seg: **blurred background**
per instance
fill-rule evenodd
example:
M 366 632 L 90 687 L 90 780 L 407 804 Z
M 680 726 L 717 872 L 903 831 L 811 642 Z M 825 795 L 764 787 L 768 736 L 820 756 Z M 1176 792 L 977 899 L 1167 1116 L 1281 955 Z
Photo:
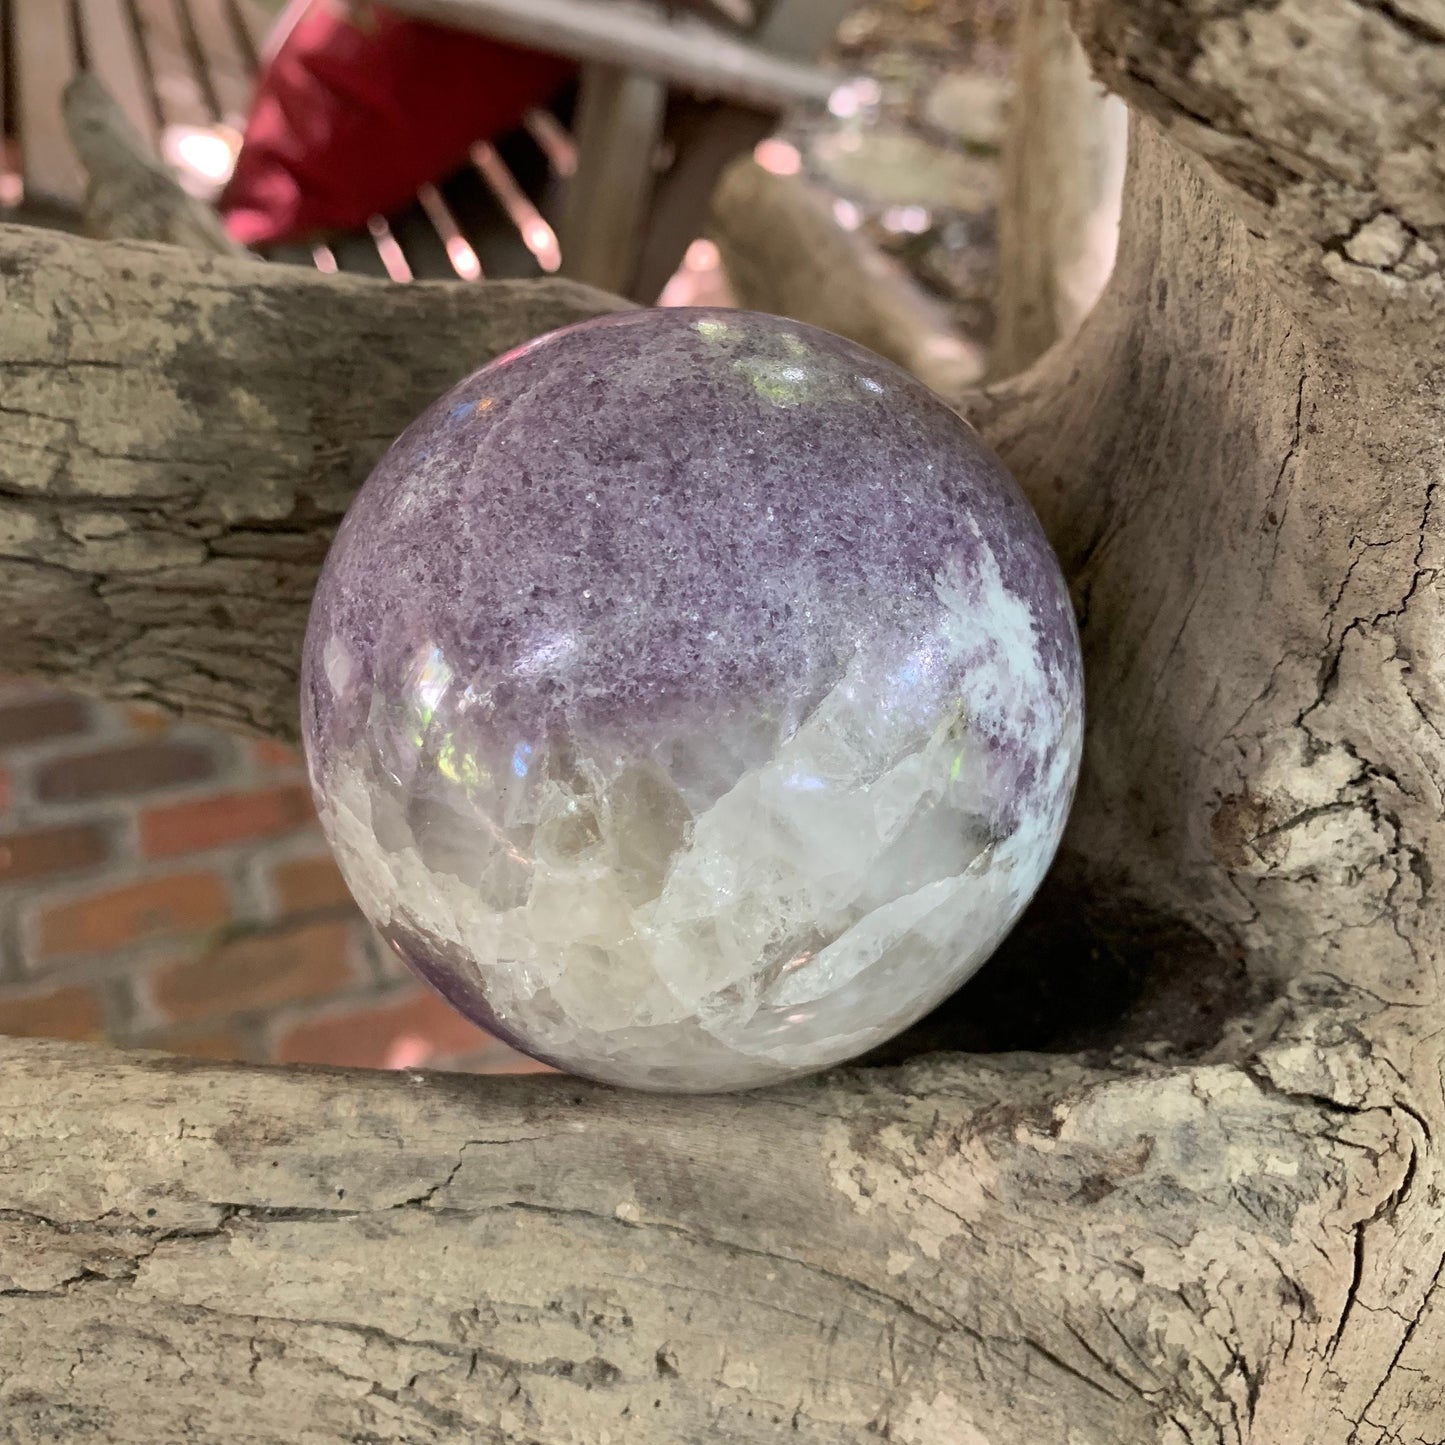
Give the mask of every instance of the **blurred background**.
M 0 0 L 0 221 L 128 234 L 129 216 L 87 214 L 85 172 L 67 126 L 67 89 L 81 72 L 99 80 L 112 111 L 86 158 L 144 154 L 216 221 L 212 249 L 248 247 L 276 263 L 452 283 L 557 272 L 661 305 L 742 305 L 789 314 L 849 334 L 909 367 L 946 396 L 1018 371 L 1080 322 L 1106 282 L 1115 244 L 1124 147 L 1123 110 L 1096 90 L 1052 0 L 694 0 L 665 7 L 626 0 L 317 0 L 285 7 L 273 0 Z M 0 1033 L 112 1041 L 216 1059 L 501 1071 L 538 1067 L 473 1028 L 407 975 L 352 906 L 312 814 L 303 766 L 294 751 L 5 677 L 0 634 Z

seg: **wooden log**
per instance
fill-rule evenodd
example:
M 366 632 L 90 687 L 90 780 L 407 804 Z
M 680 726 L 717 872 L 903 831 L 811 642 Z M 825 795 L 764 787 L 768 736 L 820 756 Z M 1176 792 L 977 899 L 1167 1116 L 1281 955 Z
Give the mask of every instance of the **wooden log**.
M 895 1072 L 848 1073 L 747 1097 L 674 1100 L 623 1094 L 571 1081 L 209 1066 L 37 1041 L 0 1040 L 0 1417 L 17 1440 L 347 1445 L 357 1440 L 675 1445 L 679 1442 L 944 1445 L 983 1441 L 1095 1445 L 1227 1438 L 1231 1413 L 1274 1412 L 1287 1385 L 1263 1366 L 1294 1332 L 1314 1335 L 1313 1308 L 1336 1317 L 1354 1256 L 1333 1224 L 1385 1206 L 1406 1165 L 1407 1144 L 1384 1111 L 1353 1118 L 1320 1101 L 1294 1099 L 1225 1066 L 1111 1076 L 1062 1059 L 938 1060 Z M 1428 1316 L 1403 1358 L 1414 1369 L 1445 1342 Z M 1311 1439 L 1281 1429 L 1258 1436 L 1280 1445 Z
M 84 219 L 91 234 L 112 239 L 148 240 L 180 245 L 192 250 L 223 255 L 241 255 L 243 249 L 229 239 L 217 214 L 207 204 L 185 193 L 148 138 L 136 130 L 94 73 L 84 73 L 72 80 L 64 96 L 65 122 L 76 152 L 89 176 L 83 204 Z
M 7 318 L 0 340 L 0 614 L 7 619 L 6 667 L 74 677 L 91 690 L 161 700 L 226 725 L 285 735 L 295 728 L 294 674 L 314 574 L 346 502 L 393 437 L 436 396 L 470 370 L 545 330 L 625 305 L 619 300 L 567 281 L 391 284 L 160 246 L 95 244 L 37 229 L 0 227 L 0 300 Z M 56 411 L 46 378 L 68 368 L 87 379 L 65 385 L 69 414 Z M 288 679 L 273 691 L 256 683 L 279 667 Z M 103 557 L 117 569 L 103 583 L 91 566 Z M 191 611 L 200 593 L 211 593 L 214 607 Z M 25 520 L 34 505 L 47 520 Z
M 1060 915 L 1072 929 L 1111 902 L 1117 928 L 1075 939 L 1079 977 L 1159 915 L 1207 942 L 1259 999 L 1201 1058 L 1180 1055 L 1167 1018 L 1147 1051 L 1114 1050 L 1105 1029 L 1086 1056 L 939 1057 L 896 1071 L 856 1071 L 738 1099 L 645 1099 L 553 1081 L 506 1082 L 176 1065 L 28 1041 L 0 1048 L 0 1419 L 18 1440 L 562 1442 L 1051 1445 L 1336 1445 L 1440 1439 L 1445 1421 L 1445 1246 L 1438 1206 L 1445 1189 L 1445 917 L 1433 892 L 1445 862 L 1445 676 L 1437 499 L 1445 434 L 1442 145 L 1434 117 L 1445 35 L 1425 7 L 1330 0 L 1327 26 L 1290 0 L 1190 9 L 1162 0 L 1079 0 L 1090 47 L 1160 119 L 1137 126 L 1119 265 L 1101 304 L 1074 340 L 966 407 L 1029 492 L 1077 592 L 1093 719 L 1068 851 L 1088 886 Z M 0 588 L 9 666 L 284 732 L 294 705 L 296 637 L 329 529 L 375 454 L 424 401 L 495 348 L 616 303 L 566 283 L 395 287 L 13 229 L 0 233 Z
M 862 238 L 837 224 L 828 198 L 802 176 L 777 176 L 746 156 L 728 168 L 714 195 L 708 234 L 718 243 L 727 275 L 741 306 L 787 315 L 851 337 L 908 369 L 945 397 L 958 401 L 982 378 L 983 361 L 980 349 L 953 330 L 940 304 L 928 297 L 897 263 Z

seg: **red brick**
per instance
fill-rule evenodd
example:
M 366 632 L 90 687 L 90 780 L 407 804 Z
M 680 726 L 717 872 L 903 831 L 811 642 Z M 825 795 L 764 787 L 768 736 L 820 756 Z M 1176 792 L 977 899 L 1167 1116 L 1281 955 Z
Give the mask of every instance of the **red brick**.
M 277 865 L 270 874 L 279 912 L 286 914 L 308 912 L 348 905 L 351 901 L 351 896 L 336 864 L 329 855 L 290 860 Z
M 380 1068 L 418 1066 L 433 1059 L 476 1050 L 489 1038 L 430 990 L 408 989 L 404 996 L 381 1003 L 335 1009 L 290 1029 L 279 1039 L 274 1056 L 281 1062 Z
M 231 843 L 256 840 L 289 832 L 315 819 L 308 788 L 302 785 L 289 785 L 259 791 L 221 795 L 149 809 L 140 818 L 141 847 L 147 858 L 173 857 Z
M 79 1040 L 97 1038 L 103 1033 L 103 1011 L 99 1000 L 93 990 L 81 987 L 68 987 L 53 990 L 0 997 L 0 1034 L 24 1037 L 46 1037 Z
M 105 832 L 96 826 L 77 825 L 4 834 L 0 834 L 0 884 L 59 874 L 92 866 L 107 858 L 108 848 Z
M 207 779 L 213 775 L 216 767 L 210 750 L 198 744 L 158 740 L 51 759 L 36 771 L 34 786 L 37 797 L 46 802 L 68 802 L 134 795 Z
M 164 966 L 152 975 L 152 997 L 165 1018 L 180 1022 L 258 1011 L 336 991 L 352 981 L 350 964 L 351 934 L 349 921 L 327 921 L 247 935 L 193 958 Z
M 74 953 L 107 951 L 139 941 L 205 931 L 226 922 L 230 911 L 226 890 L 221 879 L 212 873 L 194 872 L 147 880 L 69 900 L 42 910 L 39 919 L 39 954 L 44 957 Z
M 84 732 L 89 727 L 90 717 L 88 705 L 83 699 L 62 694 L 48 693 L 34 698 L 27 698 L 0 706 L 0 747 L 20 746 Z
M 303 760 L 298 750 L 285 744 L 269 739 L 264 739 L 253 743 L 253 755 L 260 766 L 269 770 L 293 771 L 301 769 Z
M 244 1041 L 234 1031 L 222 1028 L 211 1030 L 170 1030 L 147 1037 L 140 1046 L 183 1056 L 219 1061 L 232 1061 L 244 1059 L 246 1052 Z

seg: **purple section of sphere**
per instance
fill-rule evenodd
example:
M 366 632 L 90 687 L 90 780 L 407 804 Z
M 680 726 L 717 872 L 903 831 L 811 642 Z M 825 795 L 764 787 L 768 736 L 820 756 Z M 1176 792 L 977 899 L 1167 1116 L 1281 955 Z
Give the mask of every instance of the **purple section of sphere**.
M 656 310 L 605 317 L 538 339 L 463 381 L 422 414 L 383 458 L 349 510 L 318 585 L 307 641 L 306 729 L 313 740 L 347 742 L 365 728 L 369 693 L 405 690 L 428 654 L 446 660 L 453 694 L 470 687 L 486 700 L 477 718 L 501 747 L 563 727 L 576 739 L 622 737 L 644 745 L 728 713 L 821 696 L 860 646 L 896 654 L 927 634 L 941 612 L 935 584 L 945 574 L 966 586 L 987 546 L 1008 590 L 1029 606 L 1044 663 L 1077 677 L 1072 615 L 1057 565 L 1029 507 L 996 458 L 942 402 L 906 374 L 849 341 L 788 320 L 730 311 Z M 322 680 L 329 639 L 343 640 L 355 683 L 339 700 Z

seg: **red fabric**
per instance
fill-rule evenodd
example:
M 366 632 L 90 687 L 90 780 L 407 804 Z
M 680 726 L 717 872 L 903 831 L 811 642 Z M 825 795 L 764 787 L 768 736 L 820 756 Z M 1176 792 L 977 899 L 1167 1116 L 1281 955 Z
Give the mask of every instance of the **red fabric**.
M 354 22 L 325 0 L 303 4 L 261 73 L 235 171 L 219 203 L 228 233 L 243 245 L 260 246 L 361 227 L 372 214 L 386 214 L 407 203 L 421 184 L 441 178 L 464 160 L 471 143 L 512 130 L 530 107 L 543 103 L 574 71 L 565 60 L 398 16 L 376 6 L 364 6 Z

